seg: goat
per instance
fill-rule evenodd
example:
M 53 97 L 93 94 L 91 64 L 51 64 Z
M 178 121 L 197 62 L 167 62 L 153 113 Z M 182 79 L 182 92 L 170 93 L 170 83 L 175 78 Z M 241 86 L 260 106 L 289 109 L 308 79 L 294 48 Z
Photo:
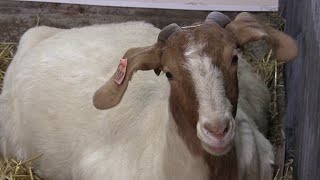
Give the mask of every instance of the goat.
M 224 179 L 265 180 L 272 179 L 272 164 L 274 160 L 272 146 L 262 133 L 267 127 L 267 111 L 270 95 L 262 80 L 236 49 L 251 41 L 264 39 L 271 45 L 278 60 L 286 62 L 294 58 L 298 51 L 295 41 L 283 33 L 261 24 L 249 13 L 241 13 L 232 21 L 222 13 L 212 12 L 203 23 L 185 27 L 171 24 L 161 30 L 143 22 L 132 22 L 91 26 L 66 30 L 47 27 L 38 27 L 28 30 L 21 39 L 16 54 L 5 75 L 3 91 L 0 97 L 0 149 L 5 158 L 15 157 L 25 159 L 42 154 L 41 158 L 35 160 L 33 165 L 36 173 L 46 179 L 163 179 L 168 180 L 191 179 Z

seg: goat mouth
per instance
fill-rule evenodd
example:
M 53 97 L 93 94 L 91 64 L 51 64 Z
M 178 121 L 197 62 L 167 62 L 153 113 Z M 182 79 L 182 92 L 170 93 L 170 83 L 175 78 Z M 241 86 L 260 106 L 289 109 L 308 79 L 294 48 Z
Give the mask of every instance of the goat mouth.
M 226 154 L 231 150 L 233 146 L 232 147 L 232 143 L 227 144 L 223 146 L 213 146 L 209 144 L 207 144 L 203 142 L 201 143 L 204 150 L 210 154 L 217 156 L 225 155 Z
M 220 139 L 215 138 L 211 136 L 208 136 L 203 130 L 203 128 L 201 128 L 199 122 L 197 125 L 197 135 L 201 142 L 201 144 L 204 150 L 208 152 L 210 154 L 217 156 L 225 155 L 226 154 L 232 149 L 233 145 L 233 140 L 235 134 L 233 126 L 231 129 L 226 135 L 224 138 Z

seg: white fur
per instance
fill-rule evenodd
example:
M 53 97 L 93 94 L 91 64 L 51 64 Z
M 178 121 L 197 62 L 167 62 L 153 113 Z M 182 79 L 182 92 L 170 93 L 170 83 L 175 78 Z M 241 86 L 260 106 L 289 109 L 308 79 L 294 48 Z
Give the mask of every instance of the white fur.
M 210 148 L 207 148 L 207 145 L 223 146 L 227 146 L 230 142 L 234 136 L 234 120 L 231 113 L 232 109 L 232 106 L 226 95 L 224 88 L 223 75 L 219 67 L 215 66 L 212 62 L 212 59 L 205 54 L 201 55 L 203 51 L 204 44 L 196 44 L 190 39 L 189 45 L 184 55 L 187 61 L 185 67 L 190 73 L 193 80 L 197 97 L 199 102 L 199 120 L 197 124 L 197 134 L 202 143 L 207 144 L 203 146 L 209 153 L 216 154 L 216 153 L 210 151 Z M 210 135 L 206 135 L 207 131 L 203 128 L 205 123 L 216 124 L 229 124 L 230 126 L 229 130 L 227 134 L 224 138 L 223 143 L 219 140 Z
M 185 56 L 187 60 L 187 68 L 191 74 L 195 86 L 197 97 L 199 100 L 199 107 L 200 105 L 199 111 L 200 117 L 205 115 L 210 114 L 214 111 L 228 110 L 229 112 L 232 108 L 231 104 L 226 97 L 223 84 L 223 78 L 221 70 L 216 66 L 212 63 L 212 59 L 206 55 L 199 55 L 203 50 L 203 45 L 199 44 L 197 45 L 191 42 L 188 47 L 185 53 Z
M 154 44 L 160 30 L 143 22 L 130 22 L 117 24 L 101 25 L 65 30 L 52 29 L 47 27 L 37 27 L 26 32 L 22 38 L 16 55 L 5 76 L 3 92 L 0 97 L 0 149 L 5 158 L 17 157 L 22 159 L 26 159 L 42 154 L 44 155 L 33 164 L 37 173 L 44 178 L 55 179 L 155 179 L 177 180 L 182 179 L 208 179 L 208 169 L 203 159 L 192 155 L 177 132 L 176 126 L 168 109 L 169 84 L 164 76 L 158 77 L 154 75 L 152 71 L 144 72 L 137 72 L 130 83 L 127 91 L 119 105 L 109 110 L 103 111 L 95 109 L 92 103 L 93 94 L 102 84 L 112 76 L 120 59 L 128 48 Z M 252 73 L 249 66 L 240 66 L 240 96 L 239 111 L 246 116 L 240 117 L 236 146 L 239 159 L 238 160 L 243 177 L 252 172 L 258 173 L 263 172 L 270 173 L 265 159 L 273 160 L 271 145 L 257 129 L 256 125 L 258 121 L 266 122 L 266 118 L 263 113 L 263 109 L 267 104 L 269 95 L 261 80 Z M 247 94 L 241 88 L 245 88 L 259 92 Z M 254 153 L 258 158 L 251 157 L 248 152 Z M 249 79 L 243 79 L 248 72 Z M 253 100 L 247 103 L 246 98 Z M 247 96 L 256 96 L 251 99 Z M 250 180 L 254 178 L 244 178 Z

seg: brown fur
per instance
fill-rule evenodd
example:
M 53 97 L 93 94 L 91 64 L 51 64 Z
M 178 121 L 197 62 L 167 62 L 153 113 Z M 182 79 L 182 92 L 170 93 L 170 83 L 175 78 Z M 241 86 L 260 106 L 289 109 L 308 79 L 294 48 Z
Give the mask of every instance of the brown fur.
M 236 40 L 238 45 L 241 46 L 249 42 L 259 40 L 266 40 L 273 50 L 276 58 L 279 60 L 286 62 L 290 61 L 298 55 L 298 47 L 295 41 L 289 36 L 271 27 L 264 25 L 258 21 L 256 17 L 246 12 L 241 12 L 236 18 L 236 19 L 226 26 L 226 30 L 230 31 Z
M 220 157 L 214 156 L 208 153 L 202 148 L 201 143 L 196 134 L 196 126 L 199 117 L 198 110 L 198 101 L 196 96 L 194 84 L 189 72 L 183 67 L 186 60 L 183 54 L 186 50 L 186 48 L 191 38 L 196 42 L 207 42 L 202 53 L 207 55 L 213 59 L 212 63 L 219 67 L 222 71 L 225 84 L 226 95 L 234 107 L 233 109 L 235 112 L 238 97 L 237 68 L 230 64 L 233 56 L 233 49 L 236 47 L 234 42 L 228 36 L 226 31 L 216 24 L 209 24 L 204 24 L 198 27 L 182 31 L 171 37 L 167 42 L 167 46 L 162 53 L 162 61 L 161 63 L 165 65 L 164 69 L 171 72 L 173 76 L 173 80 L 169 80 L 171 86 L 170 103 L 170 108 L 174 119 L 178 127 L 179 133 L 192 153 L 198 156 L 202 156 L 210 169 L 210 179 L 220 179 L 233 180 L 237 179 L 237 164 L 235 151 L 231 150 L 228 154 Z

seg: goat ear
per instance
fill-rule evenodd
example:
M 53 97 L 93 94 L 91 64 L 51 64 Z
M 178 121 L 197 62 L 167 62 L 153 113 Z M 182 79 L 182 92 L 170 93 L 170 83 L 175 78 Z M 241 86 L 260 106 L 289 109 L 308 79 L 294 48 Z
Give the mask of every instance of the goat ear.
M 243 12 L 238 15 L 235 20 L 230 23 L 225 28 L 232 33 L 236 39 L 239 46 L 241 46 L 249 42 L 259 40 L 265 40 L 272 48 L 276 58 L 281 61 L 287 62 L 295 58 L 298 54 L 298 48 L 296 42 L 289 36 L 284 33 L 277 30 L 271 27 L 265 26 L 259 23 L 255 17 L 249 13 Z
M 123 58 L 127 60 L 122 68 L 125 68 L 125 71 L 122 71 L 123 74 L 118 74 L 121 73 L 121 69 L 119 69 L 120 65 L 114 75 L 101 87 L 95 92 L 93 99 L 93 103 L 96 108 L 102 110 L 111 108 L 119 104 L 128 86 L 128 84 L 132 77 L 134 73 L 138 70 L 148 70 L 157 69 L 160 65 L 160 52 L 158 47 L 160 43 L 156 43 L 155 45 L 146 47 L 134 48 L 129 49 L 125 54 Z

